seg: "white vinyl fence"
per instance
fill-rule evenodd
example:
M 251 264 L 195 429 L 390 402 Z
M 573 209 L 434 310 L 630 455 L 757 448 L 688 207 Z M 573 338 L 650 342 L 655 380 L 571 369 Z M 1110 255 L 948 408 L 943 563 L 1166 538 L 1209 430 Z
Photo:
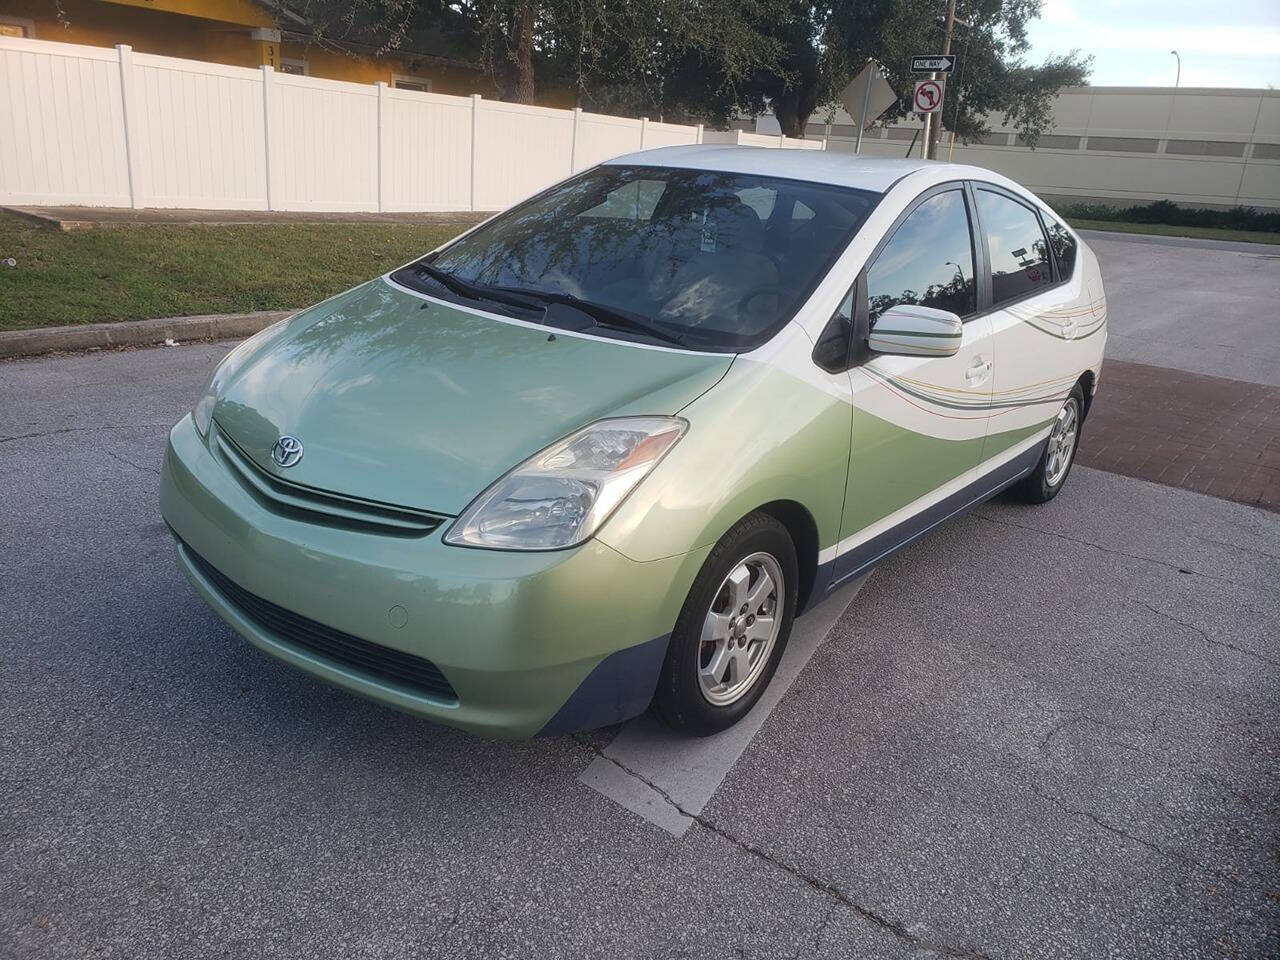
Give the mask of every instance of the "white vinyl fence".
M 110 49 L 0 36 L 0 204 L 313 211 L 445 211 L 501 209 L 570 174 L 617 155 L 657 146 L 714 142 L 815 149 L 823 143 L 734 131 L 704 134 L 703 128 L 486 100 L 394 89 L 383 83 L 367 85 L 137 53 L 125 44 Z

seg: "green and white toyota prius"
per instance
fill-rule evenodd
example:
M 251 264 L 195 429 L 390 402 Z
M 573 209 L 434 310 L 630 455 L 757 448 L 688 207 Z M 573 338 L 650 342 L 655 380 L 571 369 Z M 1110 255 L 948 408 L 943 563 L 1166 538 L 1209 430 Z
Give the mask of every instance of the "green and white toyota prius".
M 774 674 L 796 616 L 945 519 L 1013 485 L 1032 503 L 1052 499 L 1065 482 L 1102 365 L 1107 315 L 1098 262 L 1082 240 L 1030 192 L 987 169 L 921 161 L 865 159 L 825 152 L 692 145 L 626 155 L 565 180 L 411 263 L 308 309 L 240 344 L 218 365 L 192 412 L 171 430 L 160 499 L 182 569 L 216 612 L 254 645 L 298 668 L 384 703 L 483 735 L 554 734 L 623 721 L 653 704 L 670 725 L 699 736 L 724 729 L 749 712 Z

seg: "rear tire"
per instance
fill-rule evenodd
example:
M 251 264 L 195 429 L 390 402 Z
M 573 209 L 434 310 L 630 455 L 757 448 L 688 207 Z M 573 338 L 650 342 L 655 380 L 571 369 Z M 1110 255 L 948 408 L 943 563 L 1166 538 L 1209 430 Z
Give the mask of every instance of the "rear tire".
M 785 527 L 775 517 L 759 512 L 750 514 L 730 529 L 712 550 L 694 581 L 673 632 L 655 696 L 656 711 L 673 730 L 704 737 L 727 729 L 751 711 L 772 678 L 787 643 L 795 613 L 798 579 L 796 549 Z
M 1035 504 L 1041 504 L 1053 499 L 1064 485 L 1074 460 L 1080 437 L 1084 410 L 1084 395 L 1081 385 L 1077 383 L 1055 419 L 1053 427 L 1037 467 L 1018 485 L 1017 492 L 1024 501 Z

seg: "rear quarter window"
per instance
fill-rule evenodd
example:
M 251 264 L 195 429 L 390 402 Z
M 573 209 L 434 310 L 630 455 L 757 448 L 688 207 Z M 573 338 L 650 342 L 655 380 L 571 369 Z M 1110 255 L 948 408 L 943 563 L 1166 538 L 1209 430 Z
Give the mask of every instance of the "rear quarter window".
M 1076 261 L 1078 244 L 1069 231 L 1060 221 L 1046 214 L 1045 219 L 1048 232 L 1049 244 L 1058 265 L 1060 279 L 1065 280 L 1070 279 L 1073 274 Z
M 1030 207 L 1003 194 L 980 188 L 976 192 L 978 210 L 989 248 L 992 283 L 992 300 L 995 305 L 1029 295 L 1051 286 L 1053 282 L 1048 243 L 1036 212 Z

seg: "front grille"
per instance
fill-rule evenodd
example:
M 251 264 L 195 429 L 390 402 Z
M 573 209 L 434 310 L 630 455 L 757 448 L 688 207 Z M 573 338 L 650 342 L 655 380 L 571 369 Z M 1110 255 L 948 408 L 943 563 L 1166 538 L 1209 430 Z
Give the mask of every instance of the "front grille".
M 265 471 L 222 430 L 217 429 L 214 446 L 220 458 L 247 491 L 265 507 L 279 514 L 325 525 L 395 536 L 415 537 L 427 535 L 440 526 L 446 518 L 432 513 L 339 495 L 283 480 Z
M 280 607 L 249 592 L 224 575 L 183 543 L 184 553 L 201 575 L 239 612 L 282 644 L 301 650 L 417 695 L 425 695 L 434 699 L 455 702 L 458 697 L 451 685 L 435 665 L 427 659 L 370 642 L 321 624 Z

